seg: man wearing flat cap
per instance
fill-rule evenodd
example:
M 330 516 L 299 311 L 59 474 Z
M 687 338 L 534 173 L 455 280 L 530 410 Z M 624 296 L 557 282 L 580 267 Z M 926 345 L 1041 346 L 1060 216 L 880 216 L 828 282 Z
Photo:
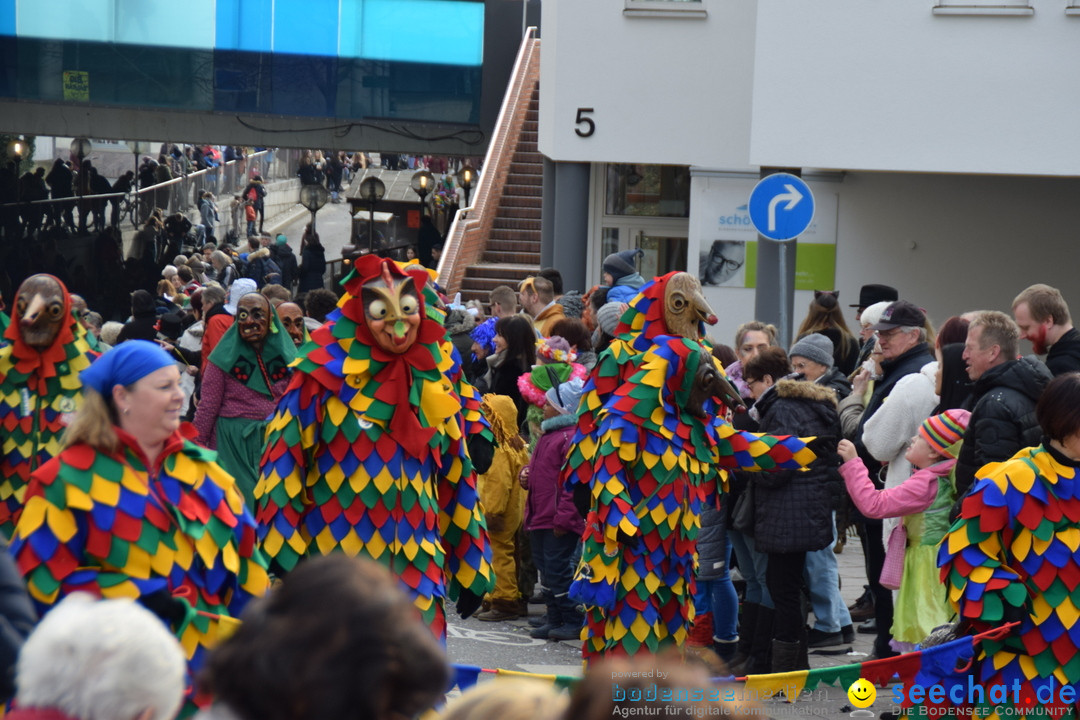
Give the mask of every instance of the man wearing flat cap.
M 933 381 L 926 366 L 934 361 L 926 339 L 926 312 L 909 301 L 899 300 L 889 304 L 882 313 L 880 321 L 873 326 L 882 351 L 882 377 L 877 382 L 860 419 L 855 439 L 856 447 L 872 478 L 877 478 L 882 467 L 887 466 L 883 487 L 889 488 L 900 484 L 911 472 L 910 463 L 904 458 L 907 442 L 937 404 Z M 891 592 L 879 583 L 884 557 L 883 539 L 896 523 L 895 519 L 883 521 L 865 520 L 868 582 L 874 599 L 877 638 L 874 644 L 874 652 L 878 659 L 896 654 L 890 647 L 893 605 Z M 869 377 L 868 370 L 862 369 L 855 377 L 852 396 L 864 396 Z

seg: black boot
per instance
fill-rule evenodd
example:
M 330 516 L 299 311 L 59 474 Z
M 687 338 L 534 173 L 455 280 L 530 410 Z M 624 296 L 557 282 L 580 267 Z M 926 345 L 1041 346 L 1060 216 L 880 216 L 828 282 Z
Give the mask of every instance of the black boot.
M 739 624 L 739 638 L 734 655 L 728 663 L 729 667 L 742 666 L 750 655 L 757 617 L 760 605 L 756 603 L 743 603 L 741 610 L 741 616 Z
M 775 673 L 792 672 L 801 669 L 799 661 L 800 647 L 800 643 L 797 641 L 792 642 L 779 640 L 772 640 L 771 645 L 772 649 L 771 672 Z
M 798 669 L 809 669 L 810 667 L 808 653 L 808 633 L 805 625 L 800 632 L 798 644 L 799 645 L 798 664 Z
M 731 670 L 734 675 L 739 676 L 769 673 L 771 664 L 771 648 L 774 610 L 763 606 L 758 606 L 755 625 L 752 632 L 750 652 L 747 660 L 738 666 L 733 665 Z
M 725 666 L 730 667 L 737 651 L 738 640 L 727 641 L 714 639 L 713 644 L 713 649 L 722 662 L 724 662 Z

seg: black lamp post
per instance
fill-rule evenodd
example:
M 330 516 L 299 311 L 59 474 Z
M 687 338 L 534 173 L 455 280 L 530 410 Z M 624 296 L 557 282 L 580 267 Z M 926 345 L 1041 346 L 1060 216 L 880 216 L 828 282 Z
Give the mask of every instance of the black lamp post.
M 461 168 L 457 174 L 457 179 L 465 194 L 465 206 L 468 207 L 470 197 L 471 189 L 475 181 L 476 171 L 471 165 L 466 164 Z
M 21 161 L 27 150 L 27 145 L 25 141 L 21 139 L 15 139 L 10 142 L 7 147 L 7 152 L 9 157 L 14 164 L 16 177 L 19 176 L 21 169 Z
M 431 190 L 433 186 L 434 180 L 432 173 L 426 170 L 421 170 L 413 174 L 410 183 L 411 188 L 420 198 L 421 218 L 425 213 L 425 200 L 426 196 Z
M 89 139 L 81 136 L 72 140 L 70 150 L 78 159 L 79 163 L 77 185 L 77 189 L 79 216 L 79 233 L 85 233 L 88 211 L 82 200 L 88 189 L 89 176 L 84 167 L 84 160 L 92 150 L 92 145 Z
M 378 177 L 368 176 L 361 183 L 359 189 L 359 196 L 368 202 L 369 206 L 369 223 L 368 252 L 373 253 L 374 233 L 374 210 L 376 203 L 382 199 L 385 194 L 385 185 Z
M 316 229 L 316 213 L 326 204 L 329 199 L 329 191 L 321 184 L 309 184 L 301 187 L 300 191 L 299 202 L 311 212 L 311 233 L 314 233 Z

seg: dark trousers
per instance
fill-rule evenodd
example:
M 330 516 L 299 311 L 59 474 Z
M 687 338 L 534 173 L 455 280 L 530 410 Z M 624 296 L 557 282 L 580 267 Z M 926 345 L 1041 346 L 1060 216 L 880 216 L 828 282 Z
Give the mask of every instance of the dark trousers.
M 896 654 L 890 647 L 893 612 L 892 592 L 881 585 L 879 581 L 885 558 L 882 524 L 880 520 L 869 519 L 864 521 L 865 533 L 860 535 L 863 546 L 869 588 L 874 597 L 877 632 L 874 648 L 877 657 L 886 657 Z
M 567 533 L 557 537 L 552 529 L 529 531 L 533 559 L 539 571 L 542 583 L 553 596 L 552 604 L 549 604 L 549 619 L 558 618 L 560 623 L 576 622 L 577 616 L 574 602 L 569 598 L 568 591 L 573 578 L 573 556 L 579 537 L 573 533 Z
M 777 640 L 788 642 L 798 642 L 805 631 L 805 615 L 802 608 L 801 590 L 803 583 L 803 569 L 805 565 L 806 552 L 793 552 L 789 553 L 768 553 L 768 562 L 766 572 L 766 584 L 775 607 L 773 637 Z

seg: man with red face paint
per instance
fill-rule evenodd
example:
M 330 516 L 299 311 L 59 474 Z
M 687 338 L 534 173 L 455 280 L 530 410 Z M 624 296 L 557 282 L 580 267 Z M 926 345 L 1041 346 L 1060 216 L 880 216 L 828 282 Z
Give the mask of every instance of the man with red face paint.
M 61 434 L 82 403 L 82 386 L 77 374 L 98 356 L 91 349 L 85 329 L 72 314 L 71 296 L 61 281 L 51 275 L 39 274 L 26 279 L 17 291 L 12 321 L 2 336 L 6 344 L 0 349 L 0 532 L 9 537 L 20 512 L 30 473 L 59 452 Z
M 1012 304 L 1013 315 L 1021 333 L 1020 337 L 1030 341 L 1036 354 L 1046 355 L 1046 365 L 1054 376 L 1069 372 L 1080 371 L 1080 332 L 1073 328 L 1068 307 L 1059 290 L 1044 284 L 1036 284 L 1027 288 L 1016 297 Z
M 397 575 L 436 637 L 445 638 L 445 600 L 457 600 L 457 611 L 464 617 L 471 615 L 494 584 L 489 543 L 477 497 L 476 474 L 467 447 L 468 424 L 463 400 L 451 377 L 457 367 L 443 327 L 429 315 L 423 290 L 429 276 L 421 269 L 402 270 L 393 261 L 369 255 L 360 257 L 344 283 L 346 293 L 325 324 L 311 333 L 312 347 L 296 366 L 294 378 L 269 422 L 256 497 L 259 532 L 263 548 L 280 573 L 290 571 L 303 556 L 341 551 L 378 560 Z

